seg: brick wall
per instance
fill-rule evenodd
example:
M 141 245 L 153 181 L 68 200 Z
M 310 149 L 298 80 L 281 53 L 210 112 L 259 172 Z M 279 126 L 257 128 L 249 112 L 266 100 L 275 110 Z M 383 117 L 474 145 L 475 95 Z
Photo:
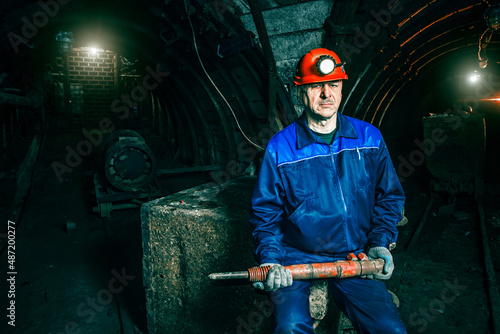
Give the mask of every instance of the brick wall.
M 74 114 L 80 113 L 86 118 L 101 118 L 111 114 L 111 104 L 116 98 L 116 83 L 115 79 L 116 63 L 116 53 L 109 51 L 102 51 L 95 53 L 91 53 L 88 49 L 75 49 L 68 55 L 69 76 L 72 94 L 72 110 Z

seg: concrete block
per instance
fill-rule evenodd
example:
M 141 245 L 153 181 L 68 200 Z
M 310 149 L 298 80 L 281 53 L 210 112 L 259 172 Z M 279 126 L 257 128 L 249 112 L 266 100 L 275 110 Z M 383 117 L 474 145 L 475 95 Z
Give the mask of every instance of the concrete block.
M 272 307 L 263 294 L 256 293 L 249 283 L 244 281 L 210 281 L 207 276 L 212 272 L 239 271 L 257 265 L 252 254 L 253 243 L 251 237 L 251 231 L 248 221 L 248 209 L 255 180 L 255 176 L 247 176 L 232 179 L 222 185 L 211 183 L 188 189 L 166 197 L 144 204 L 141 209 L 141 220 L 143 243 L 143 278 L 146 294 L 148 328 L 149 334 L 182 333 L 218 333 L 249 333 L 270 332 L 269 326 Z
M 328 293 L 328 285 L 326 280 L 314 280 L 311 285 L 310 290 L 310 299 L 309 297 L 310 305 L 310 312 L 313 319 L 319 321 L 323 319 L 327 314 L 329 298 Z

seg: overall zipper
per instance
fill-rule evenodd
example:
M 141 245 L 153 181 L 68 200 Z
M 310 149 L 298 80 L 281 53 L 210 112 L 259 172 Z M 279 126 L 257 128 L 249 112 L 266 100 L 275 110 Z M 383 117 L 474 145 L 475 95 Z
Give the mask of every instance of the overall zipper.
M 330 149 L 330 153 L 333 165 L 334 165 L 335 169 L 336 176 L 340 191 L 341 197 L 342 202 L 344 210 L 343 214 L 344 218 L 344 222 L 346 237 L 348 248 L 351 244 L 351 241 L 349 235 L 347 227 L 347 209 L 343 189 L 338 172 L 338 167 L 335 161 L 333 152 L 332 151 L 331 146 Z

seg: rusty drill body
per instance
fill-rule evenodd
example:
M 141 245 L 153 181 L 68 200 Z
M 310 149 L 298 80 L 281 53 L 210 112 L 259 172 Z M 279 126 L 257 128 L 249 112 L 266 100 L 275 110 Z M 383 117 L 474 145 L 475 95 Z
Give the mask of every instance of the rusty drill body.
M 357 276 L 377 274 L 382 273 L 384 265 L 384 260 L 380 259 L 359 261 L 360 260 L 341 260 L 332 262 L 324 263 L 301 264 L 295 265 L 285 266 L 285 268 L 290 270 L 294 280 L 332 278 L 343 278 Z M 209 278 L 214 280 L 231 279 L 247 279 L 251 282 L 265 282 L 271 266 L 265 266 L 263 267 L 254 267 L 250 268 L 246 271 L 215 273 L 210 274 Z

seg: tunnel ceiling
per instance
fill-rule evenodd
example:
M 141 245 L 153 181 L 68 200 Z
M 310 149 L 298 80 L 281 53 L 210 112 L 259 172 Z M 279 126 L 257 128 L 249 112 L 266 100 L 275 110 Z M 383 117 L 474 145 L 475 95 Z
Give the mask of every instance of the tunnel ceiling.
M 351 95 L 344 99 L 344 112 L 378 125 L 387 119 L 392 106 L 401 99 L 408 100 L 413 96 L 431 92 L 439 85 L 453 77 L 457 80 L 462 80 L 474 70 L 479 70 L 478 54 L 478 39 L 487 28 L 484 18 L 484 13 L 489 4 L 479 1 L 442 1 L 433 1 L 369 2 L 356 1 L 350 2 L 337 2 L 327 25 L 329 32 L 327 46 L 340 50 L 349 63 L 348 68 L 350 78 L 347 91 L 352 90 Z M 494 36 L 491 43 L 487 47 L 491 65 L 484 69 L 485 74 L 496 72 L 497 50 Z M 346 31 L 338 34 L 334 32 L 342 25 Z M 450 87 L 449 94 L 457 95 Z M 346 14 L 335 15 L 335 10 Z M 442 94 L 439 98 L 448 98 Z
M 477 54 L 479 38 L 487 28 L 483 15 L 491 2 L 463 0 L 397 1 L 372 1 L 348 0 L 336 1 L 262 0 L 255 3 L 264 14 L 267 27 L 271 26 L 273 17 L 265 14 L 286 13 L 285 9 L 303 11 L 304 16 L 317 9 L 318 4 L 325 4 L 332 11 L 325 14 L 321 45 L 334 50 L 347 62 L 346 69 L 350 79 L 345 83 L 343 110 L 345 114 L 358 117 L 379 126 L 394 127 L 402 119 L 401 112 L 421 114 L 425 103 L 432 104 L 431 96 L 437 90 L 453 101 L 464 92 L 443 89 L 443 86 L 453 86 L 472 70 L 479 70 Z M 56 55 L 56 35 L 59 30 L 72 31 L 76 41 L 74 46 L 86 46 L 98 39 L 101 48 L 113 50 L 130 59 L 137 59 L 145 64 L 161 63 L 165 71 L 172 73 L 172 80 L 186 76 L 175 72 L 187 70 L 193 78 L 202 74 L 195 50 L 205 61 L 209 71 L 230 72 L 230 67 L 243 62 L 251 68 L 256 80 L 267 80 L 266 56 L 260 48 L 249 48 L 251 43 L 260 42 L 259 36 L 248 30 L 243 21 L 252 13 L 248 0 L 190 0 L 142 1 L 120 0 L 112 1 L 51 0 L 38 2 L 28 1 L 1 1 L 1 26 L 2 34 L 0 71 L 3 75 L 2 88 L 23 88 L 23 79 Z M 500 58 L 498 47 L 499 37 L 494 34 L 487 49 L 490 60 L 488 67 L 482 71 L 486 75 L 497 75 Z M 291 85 L 291 74 L 280 78 L 285 85 Z M 257 125 L 249 117 L 249 130 L 255 133 Z M 230 55 L 245 53 L 244 59 L 231 60 Z M 221 46 L 227 57 L 220 57 Z M 197 42 L 196 49 L 193 44 L 193 35 Z M 263 88 L 261 92 L 264 96 L 268 92 Z M 403 108 L 405 101 L 412 104 Z M 279 96 L 279 101 L 287 98 Z

